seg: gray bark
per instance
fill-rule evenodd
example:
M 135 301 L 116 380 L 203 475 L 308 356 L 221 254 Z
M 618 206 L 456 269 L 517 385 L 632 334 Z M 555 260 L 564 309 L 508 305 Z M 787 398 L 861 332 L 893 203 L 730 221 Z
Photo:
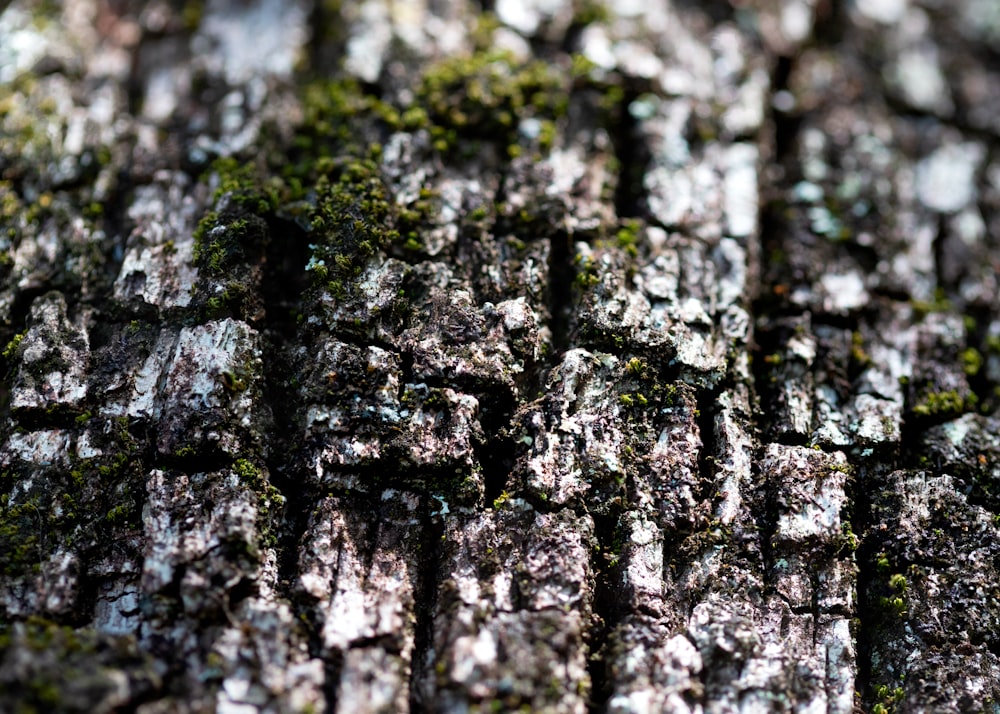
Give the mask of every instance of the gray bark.
M 111 712 L 474 711 L 627 712 L 994 712 L 1000 699 L 1000 322 L 997 277 L 1000 266 L 1000 15 L 993 0 L 671 2 L 499 0 L 487 12 L 472 2 L 311 2 L 11 2 L 0 13 L 0 344 L 6 344 L 0 403 L 0 710 Z

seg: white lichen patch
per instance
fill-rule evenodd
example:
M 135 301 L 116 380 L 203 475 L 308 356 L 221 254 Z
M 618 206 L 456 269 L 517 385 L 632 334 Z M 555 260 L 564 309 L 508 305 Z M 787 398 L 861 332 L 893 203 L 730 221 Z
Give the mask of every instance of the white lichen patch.
M 562 0 L 498 0 L 495 6 L 495 11 L 500 21 L 527 37 L 534 37 L 542 27 L 546 27 L 548 35 L 561 37 L 573 19 L 573 3 Z
M 65 34 L 60 31 L 59 23 L 51 22 L 41 25 L 35 22 L 30 3 L 16 2 L 0 11 L 0 86 L 8 85 L 21 75 L 27 72 L 45 57 L 58 58 L 68 61 L 73 57 L 73 48 L 67 44 Z
M 372 712 L 407 711 L 409 702 L 411 664 L 406 658 L 379 646 L 353 648 L 345 653 L 336 696 L 337 707 L 334 711 L 340 714 Z
M 136 226 L 129 238 L 125 255 L 114 286 L 114 298 L 124 303 L 137 298 L 143 302 L 161 309 L 185 307 L 190 304 L 197 272 L 193 265 L 194 233 L 203 207 L 184 174 L 166 172 L 157 176 L 158 183 L 137 188 L 127 214 Z
M 841 534 L 841 513 L 847 503 L 846 486 L 848 466 L 846 458 L 842 452 L 826 453 L 812 449 L 771 444 L 766 449 L 762 470 L 778 482 L 779 511 L 775 540 L 779 542 L 805 542 L 812 540 L 831 543 Z
M 69 455 L 71 435 L 67 430 L 14 431 L 8 436 L 7 441 L 0 453 L 0 463 L 7 466 L 20 462 L 40 467 L 53 466 L 63 466 L 69 464 Z
M 256 401 L 261 388 L 262 376 L 260 334 L 244 322 L 227 319 L 181 330 L 169 362 L 157 378 L 158 397 L 153 410 L 161 419 L 161 432 L 157 443 L 161 452 L 172 453 L 189 442 L 214 441 L 224 450 L 233 452 L 239 448 L 235 430 L 250 430 L 261 417 Z M 145 386 L 149 388 L 154 368 Z
M 623 575 L 630 591 L 630 603 L 633 608 L 656 612 L 661 610 L 664 604 L 663 581 L 664 556 L 663 533 L 653 520 L 636 513 L 628 515 L 627 529 L 628 539 L 620 555 L 623 562 Z
M 916 171 L 916 189 L 919 200 L 929 209 L 942 213 L 955 213 L 975 200 L 977 194 L 975 182 L 976 174 L 985 156 L 985 149 L 981 144 L 972 142 L 964 143 L 947 143 L 918 164 Z
M 371 701 L 381 701 L 394 710 L 408 691 L 407 680 L 414 643 L 413 627 L 417 577 L 410 555 L 421 533 L 413 527 L 421 502 L 417 496 L 387 490 L 381 500 L 382 518 L 376 523 L 346 512 L 340 499 L 331 497 L 322 500 L 314 512 L 301 550 L 298 585 L 313 609 L 318 622 L 324 651 L 345 658 L 345 671 L 340 683 L 343 689 L 337 702 L 349 701 L 359 711 L 369 711 Z
M 753 438 L 746 424 L 738 415 L 738 397 L 726 391 L 718 399 L 721 409 L 715 420 L 715 436 L 718 446 L 718 453 L 714 457 L 720 500 L 716 509 L 716 515 L 722 524 L 727 526 L 735 522 L 740 515 L 744 505 L 744 492 L 749 487 L 752 477 Z
M 69 612 L 75 606 L 80 583 L 78 575 L 80 567 L 80 558 L 76 552 L 63 548 L 57 548 L 41 567 L 41 576 L 38 581 L 41 586 L 40 599 L 43 608 L 50 613 L 59 614 Z
M 200 593 L 198 589 L 206 587 L 213 572 L 223 576 L 231 566 L 227 559 L 211 553 L 227 544 L 241 544 L 242 548 L 252 551 L 257 548 L 259 535 L 256 528 L 258 496 L 234 473 L 227 471 L 211 473 L 187 474 L 154 470 L 148 474 L 146 485 L 147 500 L 142 515 L 146 543 L 142 568 L 142 590 L 148 595 L 156 594 L 171 583 L 178 568 L 183 567 L 184 573 L 181 585 L 181 596 L 193 609 L 208 593 Z
M 886 443 L 893 443 L 899 441 L 902 419 L 902 405 L 895 401 L 882 399 L 866 394 L 861 394 L 854 400 L 853 407 L 856 415 L 850 429 L 856 436 L 859 443 L 866 445 Z
M 759 200 L 758 194 L 757 169 L 759 158 L 759 150 L 752 144 L 740 143 L 729 147 L 726 158 L 723 188 L 724 196 L 724 215 L 727 235 L 740 238 L 756 235 L 759 229 L 758 224 Z
M 615 664 L 617 673 L 615 691 L 607 703 L 607 712 L 617 714 L 639 714 L 643 712 L 666 711 L 682 714 L 701 714 L 704 710 L 696 698 L 701 689 L 700 679 L 703 668 L 703 660 L 698 650 L 685 634 L 670 635 L 666 632 L 657 632 L 663 639 L 651 643 L 642 626 L 632 625 L 622 629 L 621 638 L 625 645 Z
M 344 66 L 348 73 L 366 82 L 375 83 L 383 67 L 383 58 L 393 38 L 390 3 L 385 0 L 374 0 L 361 4 L 354 10 L 345 50 Z
M 192 43 L 192 50 L 213 74 L 224 75 L 230 85 L 239 85 L 252 79 L 270 76 L 282 78 L 291 75 L 308 36 L 307 21 L 308 12 L 305 3 L 282 0 L 257 0 L 247 3 L 233 3 L 225 0 L 208 2 L 197 34 Z
M 68 316 L 65 299 L 60 293 L 51 293 L 35 301 L 31 309 L 29 328 L 20 345 L 20 364 L 11 393 L 11 409 L 47 409 L 58 406 L 75 407 L 81 404 L 87 396 L 88 390 L 86 375 L 89 362 L 89 338 L 86 326 L 86 311 L 72 319 Z
M 616 395 L 609 390 L 610 373 L 617 366 L 617 358 L 605 354 L 606 360 L 603 364 L 599 356 L 578 348 L 565 353 L 562 363 L 553 376 L 551 389 L 560 393 L 557 401 L 560 420 L 551 429 L 539 418 L 528 418 L 528 425 L 540 431 L 532 435 L 532 443 L 524 462 L 529 488 L 545 494 L 553 503 L 566 503 L 585 494 L 589 487 L 583 477 L 584 469 L 589 465 L 620 474 L 619 455 L 622 445 L 620 432 L 615 433 L 616 438 L 608 439 L 609 433 L 604 427 L 607 416 L 605 409 L 617 409 Z M 580 454 L 575 446 L 580 440 L 593 438 L 598 432 L 604 436 L 591 442 L 595 448 Z
M 858 272 L 853 271 L 848 273 L 824 273 L 820 285 L 820 291 L 824 311 L 834 314 L 847 314 L 868 304 L 869 296 L 862 277 Z

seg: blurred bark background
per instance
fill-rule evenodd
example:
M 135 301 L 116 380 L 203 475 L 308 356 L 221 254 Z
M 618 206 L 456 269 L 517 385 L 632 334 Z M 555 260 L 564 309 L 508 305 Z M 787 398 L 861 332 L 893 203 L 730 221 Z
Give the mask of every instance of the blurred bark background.
M 1000 5 L 994 0 L 673 0 L 456 0 L 208 0 L 18 0 L 0 3 L 0 477 L 0 707 L 3 711 L 158 712 L 837 712 L 996 711 L 1000 693 L 1000 300 Z

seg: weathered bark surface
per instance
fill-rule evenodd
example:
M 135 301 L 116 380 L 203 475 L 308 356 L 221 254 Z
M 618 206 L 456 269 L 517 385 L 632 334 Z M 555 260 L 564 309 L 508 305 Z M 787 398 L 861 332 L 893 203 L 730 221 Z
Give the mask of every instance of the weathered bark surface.
M 0 463 L 0 711 L 187 712 L 394 711 L 709 712 L 994 711 L 1000 698 L 1000 154 L 1000 14 L 995 0 L 708 2 L 498 0 L 494 3 L 403 1 L 14 2 L 0 3 L 0 341 L 4 345 Z

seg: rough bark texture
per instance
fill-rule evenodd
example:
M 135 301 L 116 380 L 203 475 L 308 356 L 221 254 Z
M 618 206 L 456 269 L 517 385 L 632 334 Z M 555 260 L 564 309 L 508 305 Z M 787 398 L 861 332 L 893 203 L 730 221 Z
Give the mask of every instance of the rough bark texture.
M 1000 8 L 994 0 L 749 1 L 541 0 L 362 2 L 17 0 L 0 4 L 0 328 L 5 373 L 0 390 L 0 711 L 142 712 L 709 712 L 996 711 L 1000 693 L 1000 154 Z

